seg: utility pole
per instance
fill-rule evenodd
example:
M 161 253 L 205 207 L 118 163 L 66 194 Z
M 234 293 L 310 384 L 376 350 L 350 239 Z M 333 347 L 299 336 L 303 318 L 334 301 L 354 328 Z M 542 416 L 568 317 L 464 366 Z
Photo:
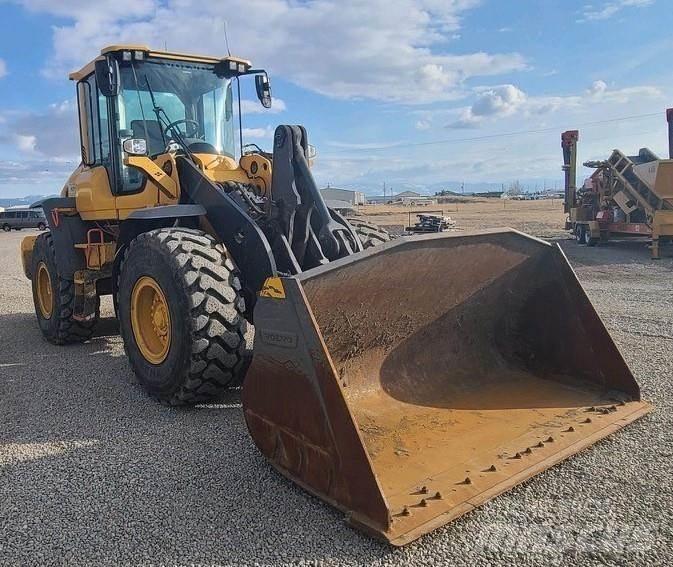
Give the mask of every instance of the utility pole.
M 384 180 L 383 185 L 383 190 L 384 204 L 386 204 L 386 184 Z

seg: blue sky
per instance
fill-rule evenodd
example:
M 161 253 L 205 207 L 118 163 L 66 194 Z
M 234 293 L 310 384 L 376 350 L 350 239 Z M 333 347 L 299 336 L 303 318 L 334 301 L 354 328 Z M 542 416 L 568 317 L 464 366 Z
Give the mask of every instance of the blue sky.
M 224 54 L 223 21 L 227 21 L 231 51 L 269 70 L 277 103 L 271 112 L 252 105 L 244 117 L 245 139 L 270 149 L 272 129 L 279 123 L 304 123 L 319 154 L 314 171 L 319 183 L 379 192 L 383 182 L 397 190 L 412 188 L 422 191 L 456 188 L 455 183 L 510 183 L 517 178 L 531 188 L 561 184 L 559 134 L 565 128 L 580 128 L 580 159 L 605 158 L 615 146 L 630 153 L 645 145 L 664 156 L 666 148 L 665 108 L 673 105 L 673 78 L 668 61 L 673 50 L 673 11 L 669 0 L 518 1 L 478 0 L 371 0 L 367 1 L 227 0 L 205 4 L 191 0 L 31 0 L 0 2 L 0 197 L 58 192 L 78 161 L 74 86 L 66 75 L 97 55 L 102 46 L 120 42 L 148 44 L 152 47 L 211 54 Z

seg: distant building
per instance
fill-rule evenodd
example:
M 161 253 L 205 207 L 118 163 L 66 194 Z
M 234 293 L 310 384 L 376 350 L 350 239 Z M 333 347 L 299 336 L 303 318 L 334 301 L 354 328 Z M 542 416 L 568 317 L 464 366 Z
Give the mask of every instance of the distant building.
M 408 205 L 417 205 L 436 204 L 437 200 L 435 197 L 421 194 L 413 191 L 404 191 L 392 196 L 392 202 Z
M 393 195 L 394 199 L 416 198 L 426 197 L 425 196 L 417 192 L 413 191 L 404 191 Z
M 382 204 L 389 203 L 409 205 L 418 205 L 437 204 L 437 197 L 425 195 L 412 191 L 404 191 L 399 193 L 385 196 L 376 196 L 368 197 L 368 202 L 374 204 Z
M 366 202 L 366 198 L 363 192 L 353 190 L 330 187 L 327 187 L 320 190 L 321 194 L 325 200 L 334 201 L 339 201 L 347 203 L 351 205 L 364 205 Z

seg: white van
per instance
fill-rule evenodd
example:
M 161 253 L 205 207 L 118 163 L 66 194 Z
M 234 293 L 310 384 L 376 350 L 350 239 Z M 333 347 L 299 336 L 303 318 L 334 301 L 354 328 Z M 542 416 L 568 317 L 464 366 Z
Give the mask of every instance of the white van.
M 47 222 L 42 209 L 18 209 L 0 212 L 0 228 L 7 232 L 13 230 L 20 230 L 23 228 L 37 228 L 44 231 L 47 227 Z

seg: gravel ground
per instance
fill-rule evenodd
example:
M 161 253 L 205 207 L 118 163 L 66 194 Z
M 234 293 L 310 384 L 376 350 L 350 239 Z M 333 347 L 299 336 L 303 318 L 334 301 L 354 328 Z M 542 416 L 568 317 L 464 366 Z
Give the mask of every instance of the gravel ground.
M 347 526 L 339 513 L 292 485 L 266 464 L 248 436 L 236 391 L 220 404 L 188 410 L 164 408 L 148 399 L 134 381 L 112 319 L 106 319 L 97 337 L 87 345 L 57 348 L 43 341 L 35 323 L 29 284 L 21 273 L 17 247 L 25 232 L 0 235 L 0 564 L 29 565 L 228 565 L 232 564 L 367 565 L 410 564 L 501 565 L 673 565 L 673 347 L 673 290 L 670 258 L 654 263 L 641 243 L 616 243 L 589 250 L 567 240 L 562 243 L 581 279 L 656 411 L 628 428 L 445 527 L 404 548 L 394 549 L 367 538 Z M 103 316 L 112 316 L 110 302 L 104 302 Z

